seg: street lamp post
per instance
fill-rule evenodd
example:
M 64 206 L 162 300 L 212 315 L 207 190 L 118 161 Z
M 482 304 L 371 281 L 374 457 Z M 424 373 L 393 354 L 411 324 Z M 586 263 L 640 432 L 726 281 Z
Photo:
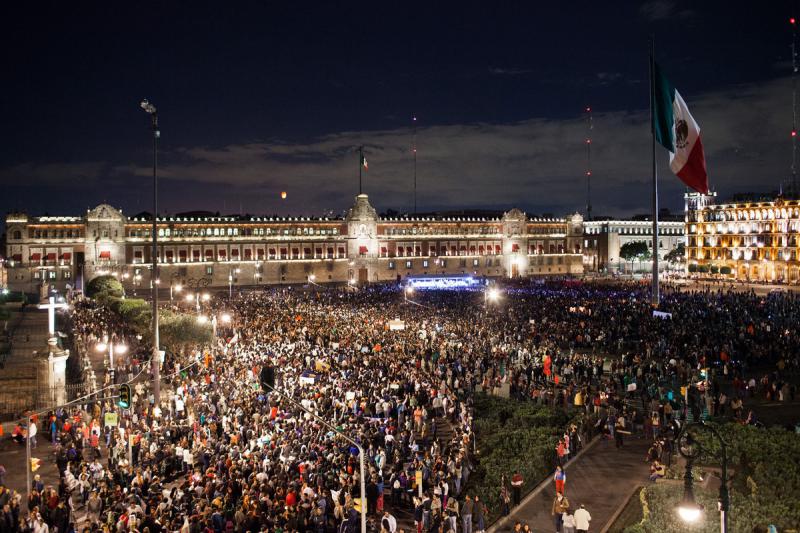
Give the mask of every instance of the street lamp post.
M 177 284 L 173 285 L 171 282 L 170 287 L 170 304 L 174 303 L 173 302 L 173 292 L 176 293 L 180 293 L 182 290 L 182 286 L 181 284 Z
M 498 301 L 500 294 L 499 290 L 494 287 L 488 288 L 484 292 L 484 304 L 487 309 L 488 307 L 488 303 L 491 302 L 493 303 Z
M 151 120 L 153 140 L 153 209 L 152 234 L 152 276 L 154 281 L 152 285 L 153 342 L 152 355 L 153 389 L 155 405 L 160 405 L 160 356 L 159 349 L 160 345 L 159 332 L 158 299 L 158 285 L 154 282 L 158 279 L 157 250 L 157 224 L 158 202 L 157 155 L 157 147 L 160 134 L 158 123 L 157 109 L 145 98 L 140 104 L 141 108 L 151 116 Z
M 232 299 L 232 297 L 233 273 L 237 274 L 241 273 L 239 268 L 231 268 L 229 271 L 228 282 L 229 280 L 229 299 Z
M 692 466 L 702 452 L 702 448 L 689 431 L 694 428 L 708 430 L 720 444 L 721 480 L 719 495 L 720 529 L 721 533 L 728 533 L 728 526 L 730 507 L 730 499 L 728 487 L 728 468 L 727 444 L 717 430 L 703 421 L 686 424 L 681 430 L 676 438 L 678 451 L 686 460 L 686 472 L 684 478 L 684 496 L 677 509 L 679 515 L 685 522 L 695 522 L 700 519 L 703 507 L 694 500 Z
M 114 343 L 113 339 L 106 338 L 108 340 L 98 343 L 95 347 L 98 352 L 103 352 L 108 351 L 109 361 L 109 367 L 112 377 L 114 376 L 114 354 L 124 354 L 128 348 L 124 343 Z

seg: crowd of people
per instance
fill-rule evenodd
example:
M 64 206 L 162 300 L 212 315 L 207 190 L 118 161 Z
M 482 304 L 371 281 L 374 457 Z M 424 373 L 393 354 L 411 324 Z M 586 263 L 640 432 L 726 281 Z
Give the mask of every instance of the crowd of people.
M 661 308 L 672 318 L 653 317 L 645 289 L 633 284 L 524 283 L 508 285 L 501 303 L 490 304 L 474 291 L 430 291 L 409 302 L 394 286 L 308 290 L 279 288 L 243 293 L 232 299 L 212 299 L 203 312 L 231 316 L 211 344 L 168 354 L 162 369 L 162 397 L 157 402 L 151 391 L 147 352 L 111 311 L 90 301 L 77 302 L 72 311 L 76 335 L 86 347 L 115 335 L 128 338 L 132 349 L 116 358 L 103 383 L 133 382 L 132 405 L 126 411 L 107 400 L 52 411 L 43 423 L 54 444 L 61 484 L 47 487 L 37 478 L 26 503 L 9 494 L 3 531 L 86 531 L 211 533 L 256 531 L 353 533 L 360 528 L 360 507 L 366 505 L 370 531 L 399 532 L 405 515 L 418 532 L 483 533 L 490 510 L 469 488 L 473 465 L 472 396 L 476 388 L 498 391 L 506 386 L 513 398 L 580 409 L 593 416 L 591 427 L 567 427 L 557 449 L 556 496 L 552 512 L 560 532 L 589 523 L 588 510 L 570 506 L 563 466 L 586 438 L 601 432 L 623 447 L 623 435 L 638 431 L 654 440 L 653 461 L 670 455 L 663 433 L 683 406 L 674 391 L 704 368 L 711 368 L 703 392 L 713 411 L 735 413 L 734 402 L 749 394 L 794 394 L 785 376 L 797 371 L 800 339 L 794 325 L 800 313 L 792 295 L 666 292 Z M 264 383 L 264 366 L 274 368 L 274 383 Z M 498 488 L 510 501 L 511 482 Z M 401 321 L 403 329 L 389 328 L 388 320 Z M 366 467 L 362 481 L 359 462 L 362 455 Z M 751 390 L 755 370 L 762 372 Z M 363 480 L 366 502 L 360 500 Z

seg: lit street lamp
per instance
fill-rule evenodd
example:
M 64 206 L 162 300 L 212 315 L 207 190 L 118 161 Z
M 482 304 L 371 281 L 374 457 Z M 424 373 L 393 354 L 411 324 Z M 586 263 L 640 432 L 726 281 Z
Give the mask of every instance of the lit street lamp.
M 717 430 L 701 421 L 689 423 L 680 430 L 676 439 L 678 451 L 686 460 L 686 467 L 684 479 L 684 495 L 676 511 L 682 520 L 688 523 L 697 522 L 701 518 L 703 511 L 703 506 L 696 502 L 693 490 L 693 480 L 692 469 L 694 462 L 701 454 L 703 450 L 689 430 L 696 428 L 709 431 L 720 443 L 721 477 L 719 496 L 720 528 L 721 533 L 727 533 L 730 508 L 727 468 L 728 464 L 727 445 Z
M 124 343 L 119 343 L 115 344 L 113 340 L 109 340 L 107 339 L 99 343 L 94 347 L 98 353 L 108 352 L 109 360 L 109 368 L 113 373 L 114 369 L 114 355 L 117 354 L 121 355 L 127 352 L 128 348 Z
M 484 304 L 487 308 L 489 302 L 496 303 L 500 297 L 500 290 L 494 287 L 490 288 L 486 287 L 488 288 L 484 291 Z
M 158 125 L 158 117 L 156 108 L 145 98 L 140 104 L 141 108 L 151 116 L 151 123 L 153 139 L 153 203 L 152 240 L 152 277 L 157 280 L 158 274 L 157 256 L 158 258 L 157 235 L 158 193 L 157 164 L 157 149 L 160 132 Z M 159 333 L 158 300 L 158 288 L 156 283 L 152 283 L 152 310 L 153 329 L 152 368 L 154 384 L 153 389 L 156 407 L 160 404 L 160 357 L 159 348 L 160 344 Z
M 170 287 L 170 302 L 172 305 L 173 299 L 173 292 L 176 293 L 180 293 L 182 290 L 182 286 L 181 284 L 177 284 L 173 285 L 171 282 Z
M 233 274 L 239 274 L 241 269 L 237 268 L 233 269 L 233 268 L 229 270 L 228 282 L 229 280 L 229 299 L 233 298 L 232 297 L 232 291 L 233 279 Z

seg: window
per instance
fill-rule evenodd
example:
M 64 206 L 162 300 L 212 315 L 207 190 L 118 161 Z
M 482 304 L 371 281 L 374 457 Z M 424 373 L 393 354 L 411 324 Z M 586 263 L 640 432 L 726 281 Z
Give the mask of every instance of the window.
M 406 269 L 411 269 L 412 267 L 412 261 L 406 261 L 405 263 Z
M 388 264 L 388 269 L 390 270 L 394 270 L 395 268 L 395 262 L 393 261 L 389 261 Z
M 41 272 L 37 270 L 37 271 L 34 272 L 34 279 L 41 279 Z
M 213 266 L 206 266 L 206 275 L 213 275 Z
M 55 270 L 51 270 L 47 272 L 47 276 L 49 278 L 47 279 L 54 280 L 57 278 L 57 273 Z
M 479 265 L 479 260 L 474 258 L 472 262 L 474 267 L 478 267 Z
M 65 270 L 63 271 L 62 272 L 62 279 L 66 280 L 71 279 L 71 274 L 70 270 Z
M 429 261 L 427 260 L 423 260 L 423 268 L 428 268 L 429 264 Z

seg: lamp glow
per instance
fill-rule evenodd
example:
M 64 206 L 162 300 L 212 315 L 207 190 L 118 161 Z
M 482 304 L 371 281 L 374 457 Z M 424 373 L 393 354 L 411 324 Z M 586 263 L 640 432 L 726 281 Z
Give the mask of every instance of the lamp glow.
M 678 508 L 678 514 L 683 521 L 689 523 L 693 523 L 697 522 L 700 518 L 702 514 L 703 508 L 696 503 L 692 502 L 683 502 Z

